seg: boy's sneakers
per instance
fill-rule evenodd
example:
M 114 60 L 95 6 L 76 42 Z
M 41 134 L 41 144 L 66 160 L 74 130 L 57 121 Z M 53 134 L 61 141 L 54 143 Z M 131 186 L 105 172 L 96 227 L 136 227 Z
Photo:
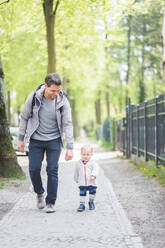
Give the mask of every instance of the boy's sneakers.
M 55 211 L 54 205 L 52 204 L 47 204 L 46 207 L 46 213 L 54 213 Z
M 94 201 L 92 200 L 93 201 L 89 201 L 89 210 L 94 210 L 95 208 Z
M 37 194 L 37 208 L 39 209 L 43 209 L 45 207 L 44 194 Z
M 76 210 L 79 212 L 83 212 L 85 209 L 85 205 L 82 203 L 80 203 L 80 205 L 78 209 Z

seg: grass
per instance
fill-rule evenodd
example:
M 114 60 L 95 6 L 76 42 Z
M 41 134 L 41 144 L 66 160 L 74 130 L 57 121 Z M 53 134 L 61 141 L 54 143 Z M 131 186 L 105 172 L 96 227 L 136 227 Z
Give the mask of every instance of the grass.
M 0 182 L 0 189 L 1 189 L 5 186 L 5 182 Z
M 140 161 L 140 162 L 131 161 L 131 163 L 133 163 L 136 167 L 137 168 L 142 172 L 143 176 L 145 176 L 149 178 L 156 178 L 157 181 L 163 186 L 165 186 L 165 166 L 161 165 L 161 164 L 157 167 L 155 167 L 155 165 L 154 161 L 151 161 L 151 160 L 147 162 Z
M 10 187 L 15 185 L 19 185 L 19 181 L 18 180 L 22 181 L 20 180 L 25 180 L 26 178 L 26 176 L 24 175 L 19 176 L 21 175 L 18 176 L 13 178 L 14 177 L 8 178 L 6 178 L 0 177 L 0 189 L 2 189 L 6 186 Z
M 106 140 L 103 140 L 101 144 L 101 148 L 102 147 L 107 150 L 113 151 L 114 149 L 114 147 L 112 143 L 111 145 L 109 141 L 108 143 Z
M 88 138 L 92 140 L 95 140 L 96 142 L 96 136 L 95 132 L 88 132 L 87 135 Z

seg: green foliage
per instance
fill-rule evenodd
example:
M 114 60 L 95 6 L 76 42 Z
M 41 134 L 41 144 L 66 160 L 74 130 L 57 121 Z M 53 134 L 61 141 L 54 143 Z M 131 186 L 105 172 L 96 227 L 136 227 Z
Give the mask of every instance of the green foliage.
M 5 186 L 5 182 L 0 182 L 0 189 L 1 189 Z
M 151 161 L 151 160 L 147 162 L 143 162 L 141 161 L 139 162 L 131 161 L 136 167 L 136 168 L 140 169 L 140 170 L 144 176 L 151 178 L 153 178 L 153 177 L 157 179 L 157 180 L 161 185 L 165 186 L 165 166 L 164 166 L 160 164 L 157 168 L 155 165 L 154 161 Z
M 70 99 L 75 101 L 75 108 L 80 126 L 88 125 L 91 121 L 95 123 L 95 102 L 98 96 L 98 91 L 100 91 L 102 121 L 107 118 L 105 94 L 109 91 L 110 99 L 110 111 L 111 117 L 120 117 L 124 115 L 126 90 L 132 102 L 137 103 L 139 102 L 141 92 L 139 86 L 144 71 L 145 97 L 149 99 L 164 92 L 164 85 L 162 81 L 161 55 L 162 51 L 161 46 L 161 32 L 163 8 L 163 1 L 159 0 L 148 0 L 140 1 L 128 0 L 116 1 L 115 5 L 113 0 L 62 0 L 57 11 L 55 30 L 57 65 L 57 71 L 62 77 L 64 84 L 64 90 L 67 91 Z M 33 91 L 45 78 L 47 67 L 47 53 L 46 32 L 45 23 L 42 6 L 42 1 L 24 1 L 14 0 L 0 7 L 0 46 L 6 80 L 6 89 L 16 93 L 16 98 L 12 98 L 12 107 L 15 111 L 22 108 L 25 100 L 31 91 Z M 127 43 L 128 27 L 128 16 L 131 16 L 131 30 L 130 75 L 129 84 L 126 85 L 127 62 L 128 41 Z M 142 63 L 142 49 L 143 45 L 145 50 L 144 59 L 144 63 Z
M 17 177 L 13 178 L 3 178 L 3 182 L 0 182 L 0 189 L 4 188 L 6 186 L 10 187 L 13 186 L 19 186 L 20 181 L 16 180 L 19 179 L 20 180 L 24 180 L 27 178 L 24 176 L 23 176 L 16 178 Z
M 113 151 L 114 149 L 114 144 L 109 142 L 108 142 L 104 139 L 101 144 L 101 148 L 102 147 L 105 149 L 109 151 Z

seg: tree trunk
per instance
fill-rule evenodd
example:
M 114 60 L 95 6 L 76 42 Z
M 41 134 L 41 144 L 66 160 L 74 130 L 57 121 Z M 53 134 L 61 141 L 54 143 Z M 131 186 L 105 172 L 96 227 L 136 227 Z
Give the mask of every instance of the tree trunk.
M 110 93 L 109 95 L 110 88 L 108 92 L 107 90 L 105 97 L 106 99 L 106 103 L 107 115 L 107 119 L 111 118 L 110 117 Z
M 141 71 L 141 77 L 139 81 L 139 103 L 144 102 L 145 100 L 146 93 L 145 92 L 144 74 L 145 70 L 145 42 L 146 26 L 145 20 L 144 18 L 143 29 L 143 34 L 142 49 L 142 56 Z
M 107 115 L 107 119 L 111 118 L 110 117 L 110 86 L 108 81 L 106 82 L 105 83 L 106 90 L 105 97 L 106 103 Z M 105 65 L 105 69 L 107 73 L 110 73 L 109 68 L 109 63 L 108 58 L 109 56 L 107 46 L 104 47 L 106 60 Z M 107 43 L 108 39 L 108 31 L 107 24 L 106 20 L 104 20 L 105 30 L 105 40 Z M 105 2 L 104 3 L 105 5 Z
M 122 113 L 123 107 L 123 87 L 121 77 L 120 79 L 120 75 L 119 73 L 120 86 L 119 91 L 120 89 L 119 103 L 119 109 L 120 113 Z
M 45 20 L 46 26 L 47 43 L 48 57 L 48 67 L 47 72 L 50 73 L 56 72 L 56 60 L 55 43 L 55 29 L 54 31 L 55 26 L 55 22 L 56 12 L 59 4 L 59 0 L 57 0 L 55 5 L 55 9 L 53 9 L 54 4 L 54 0 L 44 0 L 43 4 L 43 8 Z
M 7 96 L 8 94 L 7 98 L 7 102 L 8 116 L 8 120 L 10 126 L 11 120 L 11 114 L 10 110 L 11 104 L 10 91 L 9 90 Z
M 130 79 L 130 59 L 131 55 L 130 57 L 131 53 L 131 25 L 132 17 L 130 14 L 128 17 L 128 25 L 127 40 L 127 67 L 126 82 L 126 91 L 125 102 L 127 107 L 128 103 L 128 98 L 129 100 L 128 91 L 128 87 Z
M 72 118 L 73 126 L 74 138 L 78 138 L 80 134 L 80 128 L 78 124 L 78 118 L 75 106 L 75 101 L 74 99 L 70 99 L 70 90 L 69 86 L 66 85 L 69 84 L 69 80 L 66 78 L 65 79 L 65 92 L 67 93 L 67 97 L 70 103 L 72 112 Z
M 101 124 L 101 101 L 100 97 L 101 91 L 98 91 L 98 96 L 95 102 L 95 108 L 96 118 L 96 122 L 97 124 Z
M 162 60 L 163 66 L 163 80 L 165 83 L 165 0 L 164 2 L 164 11 L 163 18 L 162 33 L 162 38 L 163 52 L 163 59 L 162 57 L 163 62 Z
M 7 117 L 6 105 L 5 96 L 5 92 L 4 77 L 1 60 L 0 61 L 0 118 L 1 116 L 0 121 L 0 176 L 7 177 L 14 177 L 23 176 L 24 174 L 21 168 L 18 164 L 16 155 L 13 148 L 10 135 Z
M 70 101 L 72 112 L 72 117 L 74 129 L 73 128 L 74 133 L 74 137 L 75 139 L 79 137 L 80 133 L 80 129 L 79 128 L 77 114 L 75 108 L 75 100 L 74 99 L 70 100 Z

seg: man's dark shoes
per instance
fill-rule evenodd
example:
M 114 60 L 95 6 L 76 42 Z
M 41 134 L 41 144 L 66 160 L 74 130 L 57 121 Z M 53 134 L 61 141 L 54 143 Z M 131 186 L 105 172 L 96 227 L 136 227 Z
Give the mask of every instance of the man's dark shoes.
M 85 205 L 82 203 L 80 203 L 80 205 L 78 209 L 76 210 L 79 212 L 83 212 L 85 209 Z
M 89 201 L 89 210 L 94 210 L 95 208 L 94 202 L 93 201 Z

